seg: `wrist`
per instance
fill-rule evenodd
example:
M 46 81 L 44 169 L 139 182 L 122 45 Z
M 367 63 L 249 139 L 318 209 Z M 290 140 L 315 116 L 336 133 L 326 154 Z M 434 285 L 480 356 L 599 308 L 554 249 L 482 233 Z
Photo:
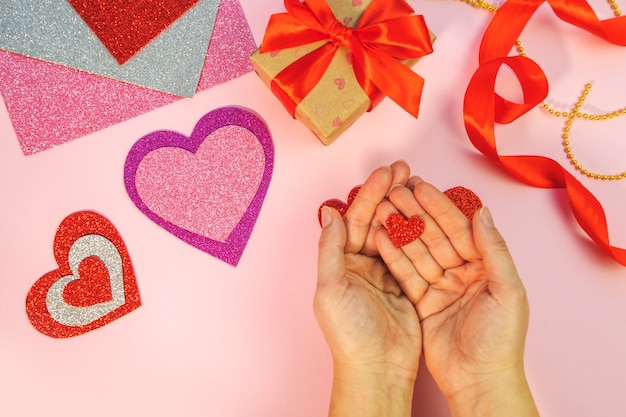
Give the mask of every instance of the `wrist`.
M 335 364 L 329 417 L 337 416 L 346 417 L 357 416 L 361 417 L 378 416 L 410 417 L 415 380 L 415 375 L 403 370 L 389 369 L 379 369 L 340 365 Z
M 523 368 L 516 368 L 489 375 L 484 375 L 476 380 L 474 384 L 447 398 L 451 412 L 453 417 L 470 417 L 474 416 L 487 417 L 507 417 L 513 414 L 520 417 L 539 417 Z

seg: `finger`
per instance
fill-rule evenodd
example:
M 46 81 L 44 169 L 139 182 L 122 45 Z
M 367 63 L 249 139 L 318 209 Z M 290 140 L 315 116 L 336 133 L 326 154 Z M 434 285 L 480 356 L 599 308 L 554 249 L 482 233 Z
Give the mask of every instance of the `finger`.
M 443 274 L 443 269 L 437 261 L 431 254 L 430 250 L 420 238 L 403 246 L 393 251 L 387 250 L 388 256 L 393 256 L 393 261 L 398 263 L 402 267 L 396 269 L 394 275 L 407 275 L 409 270 L 413 270 L 420 278 L 429 282 L 434 282 Z M 377 210 L 377 216 L 383 223 L 393 213 L 397 213 L 398 211 L 391 201 L 385 201 L 380 204 Z M 387 233 L 385 233 L 391 244 L 393 246 Z M 400 257 L 407 259 L 401 261 Z M 380 246 L 380 241 L 376 243 Z
M 319 240 L 318 261 L 318 288 L 327 285 L 335 284 L 345 277 L 345 259 L 344 252 L 346 237 L 345 226 L 339 212 L 325 205 L 322 209 L 322 229 Z
M 419 182 L 422 182 L 423 180 L 421 177 L 417 176 L 413 176 L 409 178 L 405 186 L 411 190 L 413 190 L 415 185 Z
M 345 253 L 358 253 L 363 248 L 378 205 L 385 197 L 391 185 L 392 179 L 392 169 L 388 166 L 384 166 L 373 171 L 361 187 L 354 200 L 344 215 L 347 235 Z
M 391 164 L 390 166 L 392 173 L 392 178 L 391 189 L 395 185 L 406 185 L 410 175 L 410 168 L 406 161 L 402 160 L 398 160 Z
M 435 224 L 430 232 L 428 223 L 422 238 L 433 254 L 439 261 L 442 267 L 446 268 L 460 265 L 459 259 L 470 261 L 480 258 L 474 239 L 471 221 L 439 190 L 431 184 L 426 182 L 420 182 L 415 185 L 413 192 L 418 203 L 424 209 Z
M 522 283 L 509 250 L 504 239 L 495 226 L 493 220 L 491 213 L 487 207 L 482 207 L 475 215 L 473 219 L 473 223 L 475 231 L 475 238 L 477 247 L 482 256 L 483 261 L 486 273 L 489 280 L 489 287 L 494 297 L 521 297 L 525 299 L 525 290 Z
M 407 218 L 414 216 L 420 217 L 424 223 L 424 230 L 419 239 L 425 247 L 414 253 L 405 252 L 417 265 L 426 254 L 423 252 L 429 252 L 429 256 L 443 269 L 457 267 L 465 263 L 465 259 L 459 254 L 446 233 L 439 224 L 438 220 L 433 217 L 428 209 L 421 204 L 418 200 L 416 194 L 425 182 L 417 182 L 414 186 L 414 192 L 405 187 L 396 187 L 389 193 L 389 199 L 400 212 Z M 462 222 L 469 227 L 469 221 L 461 215 L 457 220 Z M 442 193 L 443 198 L 454 208 L 455 208 L 447 199 Z M 418 248 L 415 244 L 409 248 Z M 430 275 L 424 277 L 428 279 Z
M 385 229 L 381 227 L 377 230 L 376 237 L 376 242 L 380 255 L 388 269 L 399 285 L 406 296 L 413 304 L 417 304 L 422 298 L 427 290 L 429 285 L 427 281 L 422 278 L 414 266 L 401 249 L 395 247 L 387 234 Z
M 374 256 L 378 255 L 378 249 L 376 248 L 375 235 L 378 228 L 382 225 L 377 216 L 374 216 L 370 224 L 369 229 L 362 248 L 361 249 L 360 253 L 370 256 Z M 390 165 L 392 175 L 392 179 L 390 189 L 394 187 L 394 185 L 405 185 L 409 179 L 410 171 L 409 165 L 403 160 L 398 160 Z

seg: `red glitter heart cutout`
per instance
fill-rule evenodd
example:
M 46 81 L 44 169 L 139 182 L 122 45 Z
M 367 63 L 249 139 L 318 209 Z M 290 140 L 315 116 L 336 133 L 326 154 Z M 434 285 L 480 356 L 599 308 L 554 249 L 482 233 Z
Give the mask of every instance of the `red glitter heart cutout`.
M 386 220 L 386 225 L 389 237 L 396 248 L 399 248 L 416 240 L 421 236 L 425 229 L 424 221 L 418 216 L 411 216 L 408 220 L 398 213 L 391 213 Z
M 322 224 L 321 217 L 322 207 L 327 206 L 336 209 L 342 216 L 346 213 L 348 209 L 353 202 L 357 195 L 361 187 L 362 186 L 354 186 L 351 190 L 345 203 L 338 199 L 330 199 L 323 202 L 320 206 L 318 210 L 318 220 L 321 226 Z
M 133 268 L 125 244 L 114 226 L 105 218 L 97 213 L 89 211 L 80 211 L 72 214 L 65 218 L 59 226 L 54 239 L 53 250 L 59 268 L 45 274 L 34 283 L 26 297 L 26 313 L 33 327 L 42 333 L 55 338 L 65 338 L 79 335 L 106 325 L 139 307 L 141 302 Z
M 483 205 L 483 204 L 479 197 L 472 191 L 461 186 L 457 186 L 445 191 L 444 194 L 452 201 L 454 205 L 458 207 L 463 214 L 471 221 L 476 211 L 480 209 Z
M 87 307 L 112 300 L 112 292 L 110 279 L 105 265 L 97 256 L 91 256 L 83 260 L 80 264 L 78 270 L 78 276 L 81 278 L 68 283 L 63 292 L 63 298 L 69 304 L 78 307 Z
M 119 63 L 123 64 L 150 42 L 200 0 L 136 0 L 132 1 L 124 0 L 67 0 Z

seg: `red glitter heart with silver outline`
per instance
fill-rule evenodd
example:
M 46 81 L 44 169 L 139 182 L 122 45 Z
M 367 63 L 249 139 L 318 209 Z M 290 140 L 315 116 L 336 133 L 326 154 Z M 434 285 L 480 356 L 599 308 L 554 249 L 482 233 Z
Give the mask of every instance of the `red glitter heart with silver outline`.
M 396 248 L 399 248 L 416 240 L 421 236 L 425 229 L 424 221 L 418 216 L 413 216 L 408 219 L 406 219 L 401 215 L 397 213 L 391 213 L 386 220 L 386 226 L 389 237 Z
M 123 64 L 150 42 L 193 6 L 200 0 L 67 0 L 118 62 Z
M 321 226 L 322 224 L 321 217 L 322 207 L 327 206 L 336 209 L 342 216 L 346 213 L 348 209 L 353 202 L 357 195 L 361 187 L 362 186 L 356 186 L 350 191 L 346 203 L 338 199 L 330 199 L 323 202 L 320 206 L 318 210 L 318 220 Z
M 115 227 L 102 215 L 89 211 L 80 211 L 72 214 L 65 218 L 59 226 L 54 239 L 53 250 L 59 268 L 44 275 L 33 284 L 26 298 L 26 313 L 32 325 L 40 332 L 54 338 L 65 338 L 79 335 L 103 326 L 127 314 L 141 305 L 141 301 L 133 267 L 124 242 Z
M 443 192 L 463 214 L 471 221 L 476 211 L 480 209 L 483 205 L 482 201 L 480 199 L 473 191 L 461 186 L 456 186 Z

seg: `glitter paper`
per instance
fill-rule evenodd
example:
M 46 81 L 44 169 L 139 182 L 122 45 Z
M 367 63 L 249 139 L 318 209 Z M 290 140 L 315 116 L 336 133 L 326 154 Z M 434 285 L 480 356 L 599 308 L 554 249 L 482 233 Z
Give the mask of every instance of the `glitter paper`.
M 67 0 L 92 30 L 119 63 L 123 64 L 164 30 L 200 0 L 137 0 L 130 2 L 126 0 Z
M 140 306 L 141 302 L 133 268 L 125 244 L 115 227 L 105 218 L 97 213 L 89 211 L 72 213 L 62 221 L 57 230 L 53 246 L 55 258 L 59 268 L 44 275 L 31 287 L 26 299 L 26 312 L 31 323 L 40 332 L 54 338 L 65 338 L 79 335 L 108 324 Z
M 418 239 L 424 231 L 425 225 L 422 219 L 418 216 L 411 216 L 408 220 L 398 213 L 391 213 L 386 220 L 386 227 L 390 238 L 395 247 L 399 248 Z
M 357 195 L 361 187 L 362 186 L 357 186 L 352 188 L 345 203 L 338 199 L 330 199 L 323 202 L 320 206 L 318 210 L 318 220 L 321 226 L 322 225 L 321 216 L 322 207 L 327 206 L 331 207 L 335 209 L 343 216 L 347 211 L 350 206 L 353 202 Z
M 472 220 L 475 212 L 483 206 L 482 202 L 478 196 L 472 191 L 461 186 L 457 186 L 443 192 L 460 210 L 469 220 Z
M 254 70 L 249 57 L 256 48 L 256 44 L 250 30 L 242 8 L 238 0 L 222 0 L 220 4 L 206 59 L 198 86 L 198 91 L 202 91 Z
M 0 90 L 24 154 L 31 155 L 62 144 L 121 122 L 176 101 L 178 97 L 60 66 L 0 50 Z M 206 55 L 201 78 L 198 87 L 199 92 L 252 71 L 249 55 L 255 50 L 256 46 L 240 4 L 237 0 L 223 0 L 220 5 L 211 42 Z M 202 6 L 202 2 L 173 25 L 178 24 Z M 142 54 L 162 37 L 164 33 L 137 55 Z
M 17 0 L 0 0 L 0 47 L 5 50 L 91 73 L 180 96 L 192 97 L 196 90 L 219 5 L 219 0 L 202 0 L 121 67 L 114 58 L 67 1 L 56 1 L 25 2 Z
M 196 125 L 190 137 L 171 131 L 157 131 L 143 137 L 134 144 L 127 157 L 124 169 L 124 180 L 129 197 L 144 214 L 158 225 L 187 243 L 234 266 L 237 265 L 253 229 L 267 191 L 273 170 L 274 148 L 270 133 L 264 121 L 255 113 L 239 107 L 224 107 L 212 111 L 201 118 Z

